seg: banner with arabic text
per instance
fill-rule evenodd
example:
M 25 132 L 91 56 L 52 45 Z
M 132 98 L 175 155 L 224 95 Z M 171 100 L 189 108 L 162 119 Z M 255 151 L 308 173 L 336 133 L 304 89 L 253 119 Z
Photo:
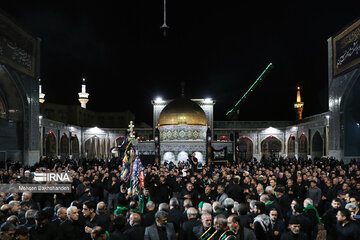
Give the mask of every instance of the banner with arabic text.
M 335 76 L 351 68 L 360 63 L 360 19 L 347 28 L 342 32 L 333 38 L 333 75 Z

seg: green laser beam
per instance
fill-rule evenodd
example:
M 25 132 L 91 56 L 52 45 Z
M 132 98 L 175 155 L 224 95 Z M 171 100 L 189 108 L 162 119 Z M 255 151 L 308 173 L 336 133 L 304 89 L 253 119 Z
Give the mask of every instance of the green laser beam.
M 251 86 L 247 91 L 240 99 L 231 110 L 226 113 L 226 115 L 228 115 L 234 111 L 235 109 L 243 99 L 245 99 L 247 95 L 251 92 L 253 87 L 260 81 L 262 77 L 272 65 L 272 63 L 270 63 L 257 79 Z

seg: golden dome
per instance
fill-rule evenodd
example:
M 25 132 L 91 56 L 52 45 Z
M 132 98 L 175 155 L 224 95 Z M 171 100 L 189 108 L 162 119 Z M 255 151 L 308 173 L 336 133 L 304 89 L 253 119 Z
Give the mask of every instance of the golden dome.
M 159 119 L 159 126 L 174 125 L 186 125 L 207 126 L 207 119 L 205 114 L 202 108 L 196 103 L 188 99 L 182 98 L 180 99 L 176 99 L 172 101 L 164 108 L 160 114 Z

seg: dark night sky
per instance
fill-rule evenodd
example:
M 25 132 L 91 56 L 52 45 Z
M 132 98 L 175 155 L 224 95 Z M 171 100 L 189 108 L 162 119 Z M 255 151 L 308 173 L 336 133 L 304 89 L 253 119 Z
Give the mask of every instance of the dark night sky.
M 185 81 L 185 96 L 192 98 L 201 98 L 210 97 L 216 100 L 215 111 L 215 120 L 226 120 L 225 114 L 247 90 L 271 61 L 275 65 L 272 71 L 240 107 L 240 120 L 295 120 L 293 106 L 296 96 L 296 85 L 302 86 L 302 98 L 305 103 L 303 117 L 327 111 L 328 82 L 327 51 L 327 39 L 359 17 L 359 1 L 280 1 L 267 1 L 263 3 L 259 1 L 203 1 L 185 0 L 179 1 L 167 0 L 167 23 L 170 27 L 167 38 L 163 37 L 160 28 L 163 22 L 163 0 L 99 1 L 27 1 L 10 0 L 2 3 L 0 8 L 13 18 L 22 26 L 34 35 L 42 39 L 41 56 L 41 77 L 47 103 L 79 104 L 77 94 L 81 88 L 81 80 L 84 75 L 87 80 L 87 89 L 90 94 L 88 108 L 95 111 L 122 111 L 129 110 L 135 113 L 137 122 L 144 121 L 151 124 L 152 118 L 152 107 L 150 101 L 158 96 L 165 98 L 175 98 L 180 96 L 180 81 Z

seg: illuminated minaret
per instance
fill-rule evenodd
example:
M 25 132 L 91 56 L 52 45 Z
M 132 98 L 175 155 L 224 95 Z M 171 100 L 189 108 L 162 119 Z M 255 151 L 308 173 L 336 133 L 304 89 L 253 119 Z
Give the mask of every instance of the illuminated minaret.
M 86 103 L 87 105 L 89 93 L 86 92 L 86 88 L 85 79 L 84 77 L 83 80 L 82 88 L 81 92 L 78 93 L 79 97 L 79 102 L 80 100 L 81 106 L 82 108 L 86 108 Z
M 302 118 L 302 112 L 303 110 L 304 102 L 301 102 L 301 100 L 300 87 L 297 87 L 297 96 L 296 103 L 294 105 L 295 111 L 296 109 L 297 120 L 301 120 Z
M 44 103 L 45 101 L 45 95 L 46 94 L 42 93 L 42 90 L 41 79 L 39 79 L 39 101 L 40 103 Z

